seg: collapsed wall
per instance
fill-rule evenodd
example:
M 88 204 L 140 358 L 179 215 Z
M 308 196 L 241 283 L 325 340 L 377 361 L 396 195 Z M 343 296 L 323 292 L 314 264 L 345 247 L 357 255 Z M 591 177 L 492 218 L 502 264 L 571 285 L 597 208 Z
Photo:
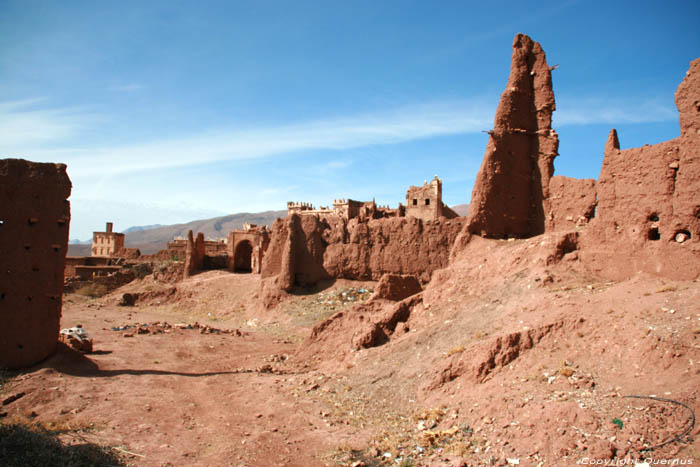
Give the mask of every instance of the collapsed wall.
M 58 340 L 62 302 L 64 267 L 68 241 L 70 214 L 69 196 L 71 191 L 71 183 L 66 173 L 66 164 L 37 163 L 16 159 L 0 160 L 0 276 L 0 367 L 17 368 L 31 365 L 51 355 L 55 350 Z
M 196 239 L 194 238 L 192 230 L 189 230 L 187 235 L 185 255 L 184 278 L 190 277 L 197 271 L 201 270 L 204 264 L 205 250 L 205 242 L 203 233 L 198 233 Z
M 598 203 L 596 216 L 583 236 L 582 258 L 593 273 L 611 279 L 623 279 L 641 271 L 676 279 L 693 279 L 700 276 L 700 58 L 692 62 L 689 70 L 676 92 L 675 101 L 680 114 L 681 136 L 675 139 L 650 146 L 621 150 L 616 131 L 612 130 L 605 148 L 605 154 L 597 187 Z
M 296 286 L 309 286 L 326 279 L 342 278 L 360 280 L 379 280 L 384 273 L 416 275 L 423 282 L 427 282 L 434 270 L 447 267 L 451 246 L 464 224 L 464 219 L 439 219 L 430 223 L 412 217 L 361 220 L 356 218 L 348 220 L 337 217 L 322 219 L 315 216 L 301 216 L 293 214 L 284 219 L 278 219 L 273 226 L 269 249 L 263 260 L 262 279 L 269 284 L 274 279 L 274 288 L 289 292 Z

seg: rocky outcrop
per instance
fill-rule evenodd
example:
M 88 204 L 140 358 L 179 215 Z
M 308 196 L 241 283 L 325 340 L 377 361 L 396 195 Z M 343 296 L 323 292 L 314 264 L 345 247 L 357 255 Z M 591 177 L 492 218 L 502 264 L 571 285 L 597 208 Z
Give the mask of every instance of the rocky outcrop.
M 382 276 L 373 293 L 372 299 L 381 299 L 395 301 L 399 301 L 422 291 L 422 286 L 415 275 L 409 275 L 391 274 L 389 273 Z
M 341 361 L 353 351 L 380 346 L 385 344 L 409 331 L 407 323 L 415 310 L 422 310 L 422 294 L 418 293 L 398 302 L 391 302 L 380 300 L 371 300 L 335 314 L 329 318 L 315 325 L 310 335 L 301 346 L 297 355 L 300 359 L 308 361 L 319 360 L 321 355 L 324 360 Z
M 501 97 L 483 161 L 472 192 L 468 229 L 470 233 L 492 238 L 527 237 L 543 233 L 547 227 L 546 213 L 550 212 L 549 201 L 549 182 L 553 172 L 553 162 L 558 150 L 558 136 L 551 126 L 551 120 L 555 105 L 550 69 L 541 46 L 525 35 L 517 34 L 514 40 L 510 75 L 506 89 Z
M 70 217 L 70 205 L 68 199 L 72 187 L 64 164 L 38 163 L 15 159 L 0 160 L 0 271 L 0 318 L 0 367 L 17 368 L 29 366 L 49 356 L 55 351 L 59 336 L 65 259 L 67 249 Z
M 612 131 L 605 147 L 605 153 L 597 188 L 598 203 L 596 216 L 583 236 L 582 259 L 595 274 L 612 279 L 623 279 L 641 271 L 676 279 L 694 279 L 700 275 L 700 59 L 695 59 L 676 93 L 676 104 L 680 114 L 681 137 L 651 146 L 621 150 L 616 131 Z

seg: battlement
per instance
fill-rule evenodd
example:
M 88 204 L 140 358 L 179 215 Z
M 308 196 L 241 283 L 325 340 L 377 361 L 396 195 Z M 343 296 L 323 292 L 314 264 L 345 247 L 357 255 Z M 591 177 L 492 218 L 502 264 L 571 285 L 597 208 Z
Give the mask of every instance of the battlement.
M 315 209 L 311 203 L 301 202 L 288 202 L 287 205 L 288 209 L 310 210 L 311 210 Z

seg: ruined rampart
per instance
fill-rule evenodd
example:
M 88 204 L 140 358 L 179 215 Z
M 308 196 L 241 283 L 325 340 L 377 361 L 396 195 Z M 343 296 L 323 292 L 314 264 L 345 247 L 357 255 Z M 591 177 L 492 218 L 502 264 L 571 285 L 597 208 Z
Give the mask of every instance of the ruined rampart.
M 700 59 L 695 59 L 674 97 L 680 114 L 680 137 L 659 144 L 621 150 L 616 131 L 612 130 L 606 145 L 599 181 L 553 176 L 553 159 L 557 156 L 558 138 L 551 126 L 551 117 L 555 107 L 550 68 L 540 45 L 520 33 L 514 40 L 510 77 L 500 102 L 482 164 L 474 187 L 468 223 L 456 242 L 453 254 L 457 256 L 472 235 L 494 238 L 529 237 L 553 230 L 580 230 L 580 258 L 588 269 L 597 276 L 617 280 L 642 272 L 677 279 L 693 279 L 700 276 Z
M 262 277 L 268 288 L 272 279 L 277 289 L 290 291 L 296 286 L 309 286 L 326 279 L 341 278 L 360 280 L 379 280 L 384 273 L 416 275 L 424 283 L 429 280 L 433 271 L 447 266 L 451 247 L 464 222 L 463 218 L 449 220 L 442 218 L 429 223 L 415 218 L 394 218 L 366 220 L 352 219 L 348 221 L 337 217 L 325 219 L 309 216 L 292 215 L 287 218 L 277 220 L 273 226 L 270 247 L 263 261 Z
M 597 214 L 583 236 L 582 258 L 590 269 L 598 275 L 612 279 L 623 279 L 641 271 L 676 279 L 693 279 L 700 276 L 700 58 L 692 62 L 689 70 L 676 92 L 675 101 L 680 114 L 680 137 L 659 144 L 621 150 L 616 131 L 612 130 L 605 148 L 605 154 L 597 187 Z
M 72 191 L 65 164 L 37 163 L 15 159 L 0 160 L 0 272 L 0 367 L 17 368 L 31 365 L 53 354 L 57 344 L 61 313 L 65 257 L 67 249 L 70 215 L 70 205 L 67 199 Z

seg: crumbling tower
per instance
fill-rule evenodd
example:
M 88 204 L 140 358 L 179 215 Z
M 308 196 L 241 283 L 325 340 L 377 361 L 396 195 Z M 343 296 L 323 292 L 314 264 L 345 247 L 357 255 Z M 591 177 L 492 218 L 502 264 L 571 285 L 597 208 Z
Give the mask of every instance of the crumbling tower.
M 547 228 L 546 213 L 550 212 L 549 199 L 549 181 L 553 174 L 553 161 L 558 153 L 558 136 L 551 126 L 552 114 L 555 108 L 550 68 L 540 44 L 522 34 L 517 34 L 514 39 L 510 76 L 499 103 L 482 164 L 476 179 L 471 199 L 468 231 L 472 233 L 490 238 L 527 237 L 543 233 Z

